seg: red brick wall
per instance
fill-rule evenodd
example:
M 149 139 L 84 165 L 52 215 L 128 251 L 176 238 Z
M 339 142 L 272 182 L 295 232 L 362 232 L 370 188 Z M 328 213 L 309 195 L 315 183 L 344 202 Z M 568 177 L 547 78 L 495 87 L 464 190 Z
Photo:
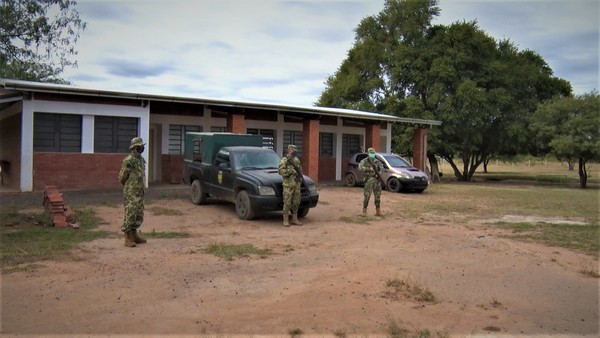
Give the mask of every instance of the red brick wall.
M 21 144 L 20 140 L 21 132 L 21 114 L 16 114 L 0 121 L 0 161 L 8 161 L 8 166 L 3 167 L 2 178 L 2 185 L 14 189 L 18 189 L 20 185 L 20 158 Z
M 241 134 L 245 133 L 245 122 L 244 115 L 236 114 L 229 114 L 227 117 L 227 131 L 232 133 Z
M 60 189 L 94 189 L 117 188 L 121 187 L 118 177 L 122 162 L 128 154 L 93 154 L 71 153 L 52 153 L 38 152 L 33 154 L 33 190 L 43 190 L 45 185 L 51 185 L 56 186 Z
M 428 129 L 424 128 L 415 128 L 413 135 L 413 163 L 412 163 L 414 167 L 424 171 L 426 170 L 425 166 L 427 157 L 426 141 Z
M 379 152 L 381 151 L 380 146 L 380 135 L 381 131 L 380 124 L 367 124 L 365 132 L 365 150 L 372 147 L 373 148 L 377 151 Z
M 321 181 L 334 181 L 335 179 L 335 174 L 336 170 L 335 163 L 335 158 L 329 157 L 327 158 L 320 158 L 319 161 L 319 175 L 318 180 Z M 345 164 L 344 162 L 344 166 L 345 168 Z
M 184 155 L 176 155 L 162 154 L 161 157 L 161 173 L 162 171 L 161 179 L 161 183 L 178 184 L 182 182 L 182 175 L 183 169 Z
M 304 173 L 316 181 L 323 179 L 319 172 L 319 120 L 309 120 L 307 119 L 303 121 L 303 156 L 301 159 Z

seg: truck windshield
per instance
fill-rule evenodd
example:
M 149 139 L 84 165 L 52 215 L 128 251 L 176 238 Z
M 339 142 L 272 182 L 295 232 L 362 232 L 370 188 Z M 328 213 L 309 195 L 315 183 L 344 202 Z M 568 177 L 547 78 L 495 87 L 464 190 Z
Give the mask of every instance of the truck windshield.
M 265 151 L 263 152 L 253 152 L 237 153 L 233 154 L 235 170 L 239 171 L 248 170 L 254 170 L 277 169 L 278 167 L 280 158 L 275 152 L 271 151 Z

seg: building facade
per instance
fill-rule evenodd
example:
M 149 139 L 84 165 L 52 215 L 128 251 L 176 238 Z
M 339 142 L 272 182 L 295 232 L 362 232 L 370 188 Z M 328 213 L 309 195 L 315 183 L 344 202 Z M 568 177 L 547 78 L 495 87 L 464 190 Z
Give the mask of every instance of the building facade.
M 298 145 L 304 172 L 316 181 L 333 181 L 343 179 L 345 165 L 354 152 L 371 147 L 385 152 L 391 149 L 391 124 L 396 123 L 411 123 L 415 125 L 414 150 L 414 166 L 425 169 L 427 128 L 441 123 L 431 120 L 405 119 L 389 115 L 334 108 L 289 106 L 277 104 L 219 100 L 202 98 L 167 96 L 79 88 L 72 86 L 0 79 L 0 164 L 3 186 L 22 192 L 42 190 L 49 184 L 64 189 L 99 189 L 120 187 L 117 175 L 132 138 L 140 135 L 146 142 L 147 183 L 181 183 L 185 133 L 195 131 L 245 133 L 263 135 L 266 145 L 282 155 L 289 144 Z

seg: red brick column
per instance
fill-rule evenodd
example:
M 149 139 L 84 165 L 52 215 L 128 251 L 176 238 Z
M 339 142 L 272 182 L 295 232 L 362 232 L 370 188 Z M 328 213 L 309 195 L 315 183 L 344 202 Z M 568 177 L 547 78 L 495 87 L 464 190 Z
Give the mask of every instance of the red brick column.
M 314 181 L 318 182 L 319 176 L 319 130 L 320 124 L 319 120 L 311 120 L 307 119 L 303 121 L 303 145 L 301 162 L 304 174 L 311 177 Z
M 427 155 L 427 136 L 428 128 L 419 127 L 414 130 L 413 137 L 413 166 L 423 171 L 426 171 Z
M 377 152 L 381 152 L 382 150 L 380 147 L 380 137 L 381 125 L 378 123 L 371 123 L 366 125 L 365 138 L 365 151 L 370 147 L 374 148 Z
M 228 114 L 227 117 L 227 123 L 226 130 L 229 132 L 237 134 L 244 134 L 246 133 L 245 126 L 245 115 L 241 114 Z

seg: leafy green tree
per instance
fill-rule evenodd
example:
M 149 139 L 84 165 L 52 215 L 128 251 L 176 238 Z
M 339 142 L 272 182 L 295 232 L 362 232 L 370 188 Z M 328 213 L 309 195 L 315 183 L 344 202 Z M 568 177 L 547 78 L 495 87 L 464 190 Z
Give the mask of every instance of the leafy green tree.
M 596 91 L 576 97 L 564 97 L 554 99 L 540 105 L 535 113 L 531 127 L 539 143 L 547 144 L 546 152 L 552 151 L 559 160 L 577 160 L 581 188 L 586 188 L 588 175 L 586 164 L 590 161 L 600 161 L 600 97 Z
M 497 41 L 478 28 L 476 22 L 457 22 L 447 26 L 439 25 L 431 26 L 431 20 L 440 13 L 436 0 L 386 0 L 383 11 L 376 16 L 363 19 L 356 30 L 355 43 L 337 72 L 326 81 L 326 88 L 316 105 L 333 106 L 384 112 L 400 116 L 442 120 L 442 125 L 432 129 L 429 135 L 429 151 L 448 161 L 459 180 L 469 181 L 479 166 L 494 155 L 527 152 L 530 143 L 526 132 L 529 120 L 539 102 L 549 99 L 555 95 L 569 95 L 572 89 L 567 81 L 553 77 L 551 69 L 539 55 L 532 51 L 519 51 L 509 40 Z M 395 145 L 405 146 L 409 142 L 410 133 L 407 127 L 393 127 Z M 428 154 L 431 167 L 436 167 L 434 155 Z
M 0 4 L 0 77 L 43 82 L 67 83 L 58 76 L 63 72 L 65 67 L 76 67 L 76 61 L 70 59 L 78 53 L 74 47 L 79 37 L 79 31 L 85 30 L 86 24 L 80 19 L 79 14 L 75 7 L 77 2 L 68 0 L 3 0 Z

